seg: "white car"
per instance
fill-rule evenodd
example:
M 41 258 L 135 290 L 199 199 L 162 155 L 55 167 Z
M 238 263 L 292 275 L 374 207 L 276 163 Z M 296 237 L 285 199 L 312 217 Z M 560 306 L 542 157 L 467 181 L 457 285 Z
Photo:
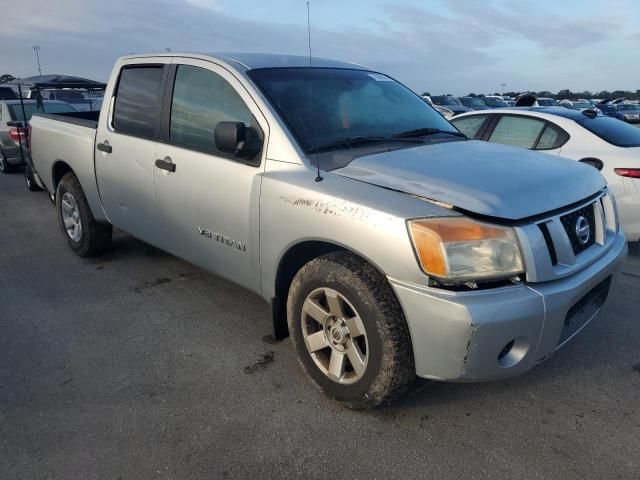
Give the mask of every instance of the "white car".
M 443 106 L 434 104 L 429 96 L 423 95 L 421 98 L 433 108 L 437 111 L 443 116 L 447 119 L 451 119 L 454 115 L 453 111 Z
M 601 170 L 617 200 L 621 224 L 628 241 L 640 241 L 640 129 L 594 110 L 577 111 L 559 107 L 527 107 L 487 111 L 471 112 L 459 115 L 450 120 L 467 138 L 522 147 L 568 158 L 590 164 Z

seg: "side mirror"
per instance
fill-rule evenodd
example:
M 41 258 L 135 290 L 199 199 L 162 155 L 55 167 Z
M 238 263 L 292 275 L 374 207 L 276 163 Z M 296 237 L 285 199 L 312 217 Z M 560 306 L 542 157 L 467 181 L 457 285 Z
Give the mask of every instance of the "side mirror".
M 214 133 L 216 147 L 220 152 L 232 155 L 239 158 L 250 159 L 256 156 L 262 147 L 262 140 L 260 135 L 252 128 L 247 126 L 242 122 L 225 121 L 217 123 Z

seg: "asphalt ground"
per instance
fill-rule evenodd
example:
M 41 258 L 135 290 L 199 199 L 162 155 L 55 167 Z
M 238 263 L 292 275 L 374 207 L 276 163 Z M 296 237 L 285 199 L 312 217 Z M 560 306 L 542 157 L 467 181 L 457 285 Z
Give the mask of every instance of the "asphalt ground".
M 110 251 L 100 259 L 80 259 L 69 250 L 57 224 L 55 212 L 45 193 L 27 193 L 21 174 L 0 175 L 0 479 L 89 479 L 348 478 L 370 479 L 455 478 L 593 479 L 640 478 L 640 250 L 635 244 L 600 317 L 552 359 L 519 378 L 485 384 L 448 384 L 419 381 L 411 393 L 389 408 L 366 412 L 350 411 L 323 397 L 302 374 L 289 341 L 271 342 L 269 307 L 257 296 L 119 232 Z

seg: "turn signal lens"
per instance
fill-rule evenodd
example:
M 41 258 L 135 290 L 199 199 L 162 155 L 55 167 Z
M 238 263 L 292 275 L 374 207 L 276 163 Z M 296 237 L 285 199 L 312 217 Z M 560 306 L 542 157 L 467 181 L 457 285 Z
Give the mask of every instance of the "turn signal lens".
M 510 228 L 478 222 L 464 217 L 447 217 L 415 220 L 409 222 L 409 228 L 416 254 L 424 272 L 431 276 L 455 282 L 459 282 L 507 278 L 523 272 L 523 264 L 520 249 L 514 230 Z

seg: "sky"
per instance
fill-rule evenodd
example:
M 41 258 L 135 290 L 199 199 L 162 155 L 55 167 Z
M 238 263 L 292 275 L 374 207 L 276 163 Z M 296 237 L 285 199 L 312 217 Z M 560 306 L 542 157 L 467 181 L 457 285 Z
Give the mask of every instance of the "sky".
M 364 64 L 394 77 L 419 93 L 464 95 L 470 93 L 492 93 L 498 91 L 556 91 L 567 88 L 573 91 L 640 90 L 640 0 L 403 0 L 311 0 L 312 55 Z M 0 31 L 0 72 L 22 77 L 38 74 L 33 45 L 39 45 L 43 73 L 71 74 L 106 81 L 116 58 L 126 54 L 157 52 L 169 48 L 174 52 L 260 52 L 308 55 L 306 0 L 21 0 L 19 8 L 3 9 L 3 25 Z

